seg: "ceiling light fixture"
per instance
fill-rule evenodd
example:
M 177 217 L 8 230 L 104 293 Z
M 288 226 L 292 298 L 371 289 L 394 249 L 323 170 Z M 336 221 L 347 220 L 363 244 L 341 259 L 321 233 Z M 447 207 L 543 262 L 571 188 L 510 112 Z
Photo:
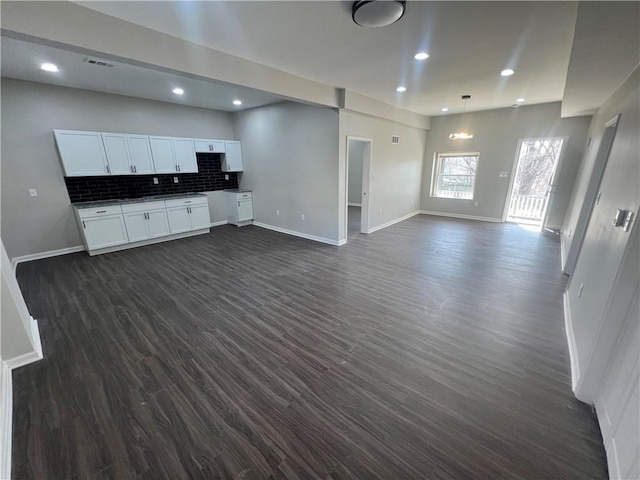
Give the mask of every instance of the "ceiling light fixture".
M 520 97 L 522 98 L 518 98 L 517 97 L 516 102 L 521 103 L 525 102 L 525 98 L 524 98 Z
M 184 94 L 184 90 L 181 88 L 178 87 L 173 89 L 173 93 L 177 95 L 182 95 Z
M 396 91 L 399 92 L 405 92 L 407 90 L 406 87 L 402 86 L 400 86 L 396 88 Z
M 510 76 L 514 74 L 515 73 L 513 69 L 505 69 L 501 71 L 500 75 L 503 76 Z
M 242 101 L 237 99 L 232 101 L 233 105 L 240 106 L 238 105 L 242 105 Z
M 421 52 L 419 53 L 418 53 L 413 57 L 417 60 L 426 60 L 428 57 L 429 59 L 429 54 L 425 52 Z
M 449 139 L 454 140 L 465 139 L 469 139 L 473 138 L 473 134 L 466 132 L 463 131 L 459 132 L 453 132 L 449 135 Z M 463 114 L 466 113 L 466 103 L 471 97 L 471 95 L 465 94 L 467 95 L 462 95 L 461 98 L 464 102 Z
M 440 109 L 442 110 L 440 111 L 444 112 L 448 112 L 450 110 L 446 107 L 444 107 Z
M 352 11 L 352 18 L 355 23 L 360 26 L 374 28 L 378 28 L 390 25 L 399 20 L 405 14 L 405 9 L 406 1 L 396 0 L 362 0 L 353 2 Z
M 39 67 L 43 70 L 48 72 L 52 72 L 54 73 L 59 71 L 57 65 L 50 63 L 44 63 Z

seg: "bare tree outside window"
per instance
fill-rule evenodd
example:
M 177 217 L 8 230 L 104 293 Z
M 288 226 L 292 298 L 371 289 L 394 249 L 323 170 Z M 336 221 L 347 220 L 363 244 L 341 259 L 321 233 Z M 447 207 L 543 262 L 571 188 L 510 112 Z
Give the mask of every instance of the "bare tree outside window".
M 475 180 L 479 154 L 477 153 L 441 153 L 437 154 L 432 189 L 432 196 L 437 197 L 460 199 L 473 199 Z

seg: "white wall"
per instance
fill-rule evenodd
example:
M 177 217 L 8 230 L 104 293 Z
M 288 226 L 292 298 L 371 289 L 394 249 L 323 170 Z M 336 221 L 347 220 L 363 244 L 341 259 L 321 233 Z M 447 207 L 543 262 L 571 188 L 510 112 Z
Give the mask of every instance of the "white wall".
M 422 210 L 452 214 L 501 219 L 508 193 L 509 177 L 512 173 L 518 140 L 523 138 L 544 137 L 569 137 L 556 177 L 556 192 L 550 202 L 547 226 L 559 228 L 562 224 L 585 145 L 590 117 L 560 118 L 560 103 L 544 104 L 436 117 L 431 118 L 431 129 L 428 134 L 422 189 Z M 480 152 L 475 189 L 475 199 L 469 200 L 435 198 L 430 196 L 434 155 L 441 152 Z M 455 131 L 465 131 L 475 134 L 470 140 L 449 140 L 448 135 Z M 499 171 L 509 172 L 507 178 L 498 178 Z M 473 206 L 474 201 L 478 202 L 478 207 Z
M 349 143 L 348 162 L 348 203 L 360 205 L 362 200 L 362 173 L 364 149 L 365 144 L 361 142 L 353 141 Z
M 335 243 L 338 238 L 338 113 L 332 109 L 287 102 L 234 113 L 233 118 L 235 135 L 242 143 L 245 172 L 241 175 L 240 188 L 253 190 L 254 216 L 255 222 Z M 300 219 L 305 214 L 305 220 Z
M 346 234 L 345 201 L 347 136 L 352 136 L 372 139 L 371 168 L 371 184 L 369 194 L 369 230 L 419 210 L 420 200 L 420 184 L 427 131 L 395 122 L 345 110 L 340 110 L 340 229 L 340 238 L 344 239 Z M 401 141 L 398 145 L 391 144 L 391 135 L 398 135 Z
M 228 113 L 140 99 L 2 78 L 1 185 L 2 212 L 1 225 L 4 242 L 10 258 L 82 245 L 64 182 L 62 169 L 53 138 L 53 129 L 71 129 L 228 139 L 233 139 L 231 117 Z M 212 205 L 212 222 L 227 218 L 217 205 Z M 29 197 L 28 188 L 37 188 L 39 197 Z

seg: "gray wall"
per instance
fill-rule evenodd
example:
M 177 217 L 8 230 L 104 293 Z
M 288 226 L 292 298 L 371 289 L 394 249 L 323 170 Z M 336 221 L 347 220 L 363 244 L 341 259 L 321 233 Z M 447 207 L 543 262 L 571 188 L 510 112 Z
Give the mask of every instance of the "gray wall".
M 355 141 L 349 142 L 348 163 L 348 200 L 349 204 L 361 204 L 362 196 L 362 172 L 364 149 L 364 143 Z
M 336 110 L 288 102 L 284 102 L 233 114 L 235 137 L 242 142 L 245 171 L 240 179 L 240 187 L 253 190 L 254 216 L 255 222 L 333 241 L 338 240 L 338 115 Z M 303 213 L 306 220 L 300 220 Z
M 347 149 L 346 141 L 348 136 L 367 138 L 372 139 L 371 166 L 371 182 L 369 194 L 369 230 L 419 210 L 420 200 L 420 190 L 424 150 L 426 141 L 426 130 L 408 126 L 393 121 L 361 114 L 341 109 L 340 114 L 340 206 L 340 238 L 345 239 L 345 196 L 346 174 L 345 157 Z M 391 135 L 398 135 L 401 141 L 398 145 L 391 144 Z
M 231 117 L 229 113 L 134 98 L 2 78 L 1 184 L 2 214 L 1 224 L 3 240 L 10 258 L 82 245 L 79 234 L 63 179 L 63 171 L 54 145 L 53 129 L 65 129 L 233 139 Z M 212 206 L 212 221 L 227 219 L 217 203 Z M 37 188 L 39 197 L 29 197 L 28 188 Z
M 518 140 L 523 138 L 563 136 L 569 137 L 556 177 L 556 194 L 551 198 L 547 226 L 560 227 L 563 221 L 586 141 L 590 117 L 560 119 L 560 103 L 544 104 L 455 115 L 432 117 L 426 148 L 422 192 L 422 210 L 452 214 L 501 219 L 508 193 L 509 177 L 512 171 Z M 480 152 L 475 189 L 475 200 L 446 199 L 430 197 L 434 156 L 436 152 Z M 474 134 L 474 139 L 450 141 L 448 135 L 454 131 L 467 131 Z M 498 178 L 499 171 L 509 172 L 507 178 Z M 474 201 L 478 202 L 478 207 L 473 206 Z

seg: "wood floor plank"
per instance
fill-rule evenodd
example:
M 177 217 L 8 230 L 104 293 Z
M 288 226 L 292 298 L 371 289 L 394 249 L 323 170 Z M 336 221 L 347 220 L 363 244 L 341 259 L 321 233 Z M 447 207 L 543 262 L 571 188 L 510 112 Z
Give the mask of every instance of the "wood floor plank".
M 553 238 L 513 226 L 419 215 L 370 235 L 359 235 L 358 209 L 350 208 L 348 245 L 336 248 L 254 227 L 216 227 L 211 234 L 94 257 L 81 253 L 20 264 L 17 275 L 30 311 L 40 324 L 45 360 L 14 371 L 13 479 L 318 479 L 607 478 L 606 459 L 596 419 L 590 407 L 572 397 L 561 297 L 566 281 L 559 268 L 559 246 Z

